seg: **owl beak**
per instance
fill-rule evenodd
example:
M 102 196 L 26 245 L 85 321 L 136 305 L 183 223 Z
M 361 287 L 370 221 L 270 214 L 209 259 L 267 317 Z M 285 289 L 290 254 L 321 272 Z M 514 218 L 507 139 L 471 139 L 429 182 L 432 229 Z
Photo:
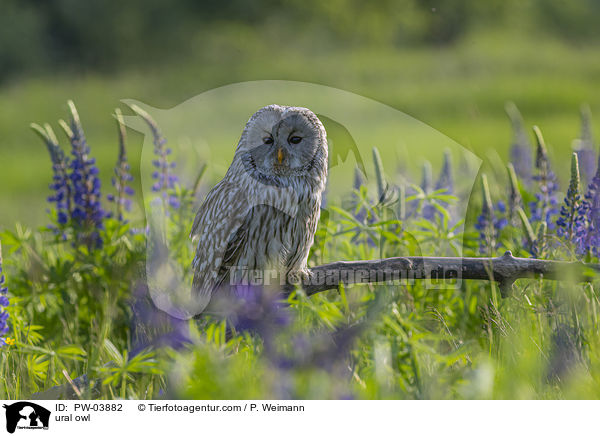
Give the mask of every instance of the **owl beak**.
M 282 148 L 278 148 L 277 155 L 277 159 L 280 165 L 282 164 L 284 157 L 284 153 Z

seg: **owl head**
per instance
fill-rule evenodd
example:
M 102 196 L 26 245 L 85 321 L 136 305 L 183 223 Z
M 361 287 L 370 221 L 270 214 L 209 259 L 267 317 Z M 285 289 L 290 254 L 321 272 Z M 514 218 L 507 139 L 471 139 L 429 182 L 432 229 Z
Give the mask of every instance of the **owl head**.
M 325 129 L 315 114 L 306 108 L 275 105 L 269 105 L 257 111 L 247 123 L 236 151 L 236 157 L 243 161 L 247 170 L 251 170 L 259 173 L 263 176 L 278 178 L 308 173 L 316 163 L 322 165 L 327 156 L 327 145 Z

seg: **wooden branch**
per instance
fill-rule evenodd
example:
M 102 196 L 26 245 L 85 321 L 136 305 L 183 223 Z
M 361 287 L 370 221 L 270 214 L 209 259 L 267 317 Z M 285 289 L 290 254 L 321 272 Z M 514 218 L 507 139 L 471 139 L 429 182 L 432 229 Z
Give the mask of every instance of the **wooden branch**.
M 365 261 L 341 261 L 317 266 L 310 269 L 310 277 L 303 282 L 303 287 L 308 296 L 331 289 L 337 289 L 340 283 L 349 284 L 399 281 L 409 283 L 422 279 L 431 280 L 431 286 L 442 287 L 441 280 L 455 280 L 468 279 L 497 281 L 503 297 L 508 295 L 516 279 L 542 277 L 547 280 L 568 280 L 588 282 L 594 278 L 594 273 L 600 272 L 600 264 L 588 264 L 584 263 L 534 259 L 514 257 L 508 250 L 503 256 L 492 258 L 415 257 L 399 257 Z

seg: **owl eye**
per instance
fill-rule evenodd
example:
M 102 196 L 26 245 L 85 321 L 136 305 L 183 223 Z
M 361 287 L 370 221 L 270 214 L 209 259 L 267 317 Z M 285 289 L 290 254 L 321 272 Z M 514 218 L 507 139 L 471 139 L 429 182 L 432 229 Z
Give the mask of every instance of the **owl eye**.
M 302 138 L 298 136 L 293 136 L 289 138 L 289 142 L 292 144 L 299 144 L 302 140 Z
M 273 138 L 269 136 L 270 137 L 267 137 L 263 138 L 263 140 L 264 144 L 265 144 L 269 145 L 274 143 L 274 142 Z

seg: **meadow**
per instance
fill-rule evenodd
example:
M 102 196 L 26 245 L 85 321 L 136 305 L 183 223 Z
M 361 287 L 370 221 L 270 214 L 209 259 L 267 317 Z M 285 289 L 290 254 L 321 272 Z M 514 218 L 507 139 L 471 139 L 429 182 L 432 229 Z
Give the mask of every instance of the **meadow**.
M 305 46 L 295 47 L 293 53 L 271 58 L 268 54 L 276 48 L 275 42 L 258 45 L 248 42 L 247 53 L 241 54 L 231 45 L 225 45 L 218 54 L 208 55 L 198 60 L 164 64 L 110 74 L 91 72 L 80 74 L 15 78 L 0 88 L 0 130 L 2 134 L 0 153 L 3 169 L 0 173 L 0 228 L 10 228 L 18 221 L 35 226 L 45 223 L 45 200 L 49 173 L 43 149 L 29 129 L 29 123 L 53 120 L 66 109 L 66 100 L 71 99 L 76 102 L 84 120 L 89 141 L 94 147 L 104 187 L 110 183 L 110 174 L 116 155 L 113 120 L 110 115 L 121 99 L 132 98 L 159 108 L 168 108 L 209 89 L 240 81 L 271 79 L 307 81 L 339 88 L 380 101 L 421 120 L 471 150 L 486 162 L 507 162 L 511 137 L 510 124 L 503 108 L 507 101 L 514 101 L 522 112 L 528 130 L 534 123 L 541 127 L 549 139 L 551 155 L 559 150 L 568 150 L 579 131 L 579 107 L 589 103 L 593 113 L 598 111 L 599 90 L 595 83 L 600 74 L 600 63 L 594 45 L 571 46 L 557 40 L 539 38 L 528 42 L 523 37 L 480 32 L 456 45 L 437 48 L 343 48 L 333 51 Z M 138 176 L 142 137 L 131 131 L 129 151 L 134 175 Z M 568 174 L 568 159 L 556 158 L 555 163 L 562 166 L 557 175 L 565 182 Z M 263 60 L 269 58 L 267 72 Z M 383 150 L 387 144 L 375 144 Z
M 594 175 L 583 162 L 573 163 L 571 146 L 576 138 L 597 156 L 597 144 L 584 137 L 598 125 L 597 118 L 581 129 L 580 106 L 589 103 L 592 114 L 599 113 L 600 90 L 593 84 L 600 73 L 600 61 L 592 47 L 574 49 L 551 39 L 534 45 L 510 43 L 490 33 L 449 48 L 360 50 L 302 53 L 293 64 L 275 60 L 267 76 L 250 53 L 213 68 L 209 62 L 98 76 L 26 79 L 4 86 L 0 98 L 2 139 L 0 185 L 3 297 L 4 346 L 0 350 L 0 397 L 14 399 L 75 382 L 72 398 L 175 398 L 220 399 L 256 398 L 409 399 L 552 399 L 600 397 L 598 318 L 598 278 L 590 282 L 519 280 L 505 299 L 492 281 L 463 281 L 459 287 L 432 288 L 419 281 L 404 285 L 349 285 L 308 298 L 300 289 L 285 297 L 255 288 L 240 304 L 233 305 L 229 322 L 209 317 L 187 321 L 175 320 L 153 307 L 145 282 L 146 228 L 142 210 L 154 198 L 169 199 L 168 234 L 182 268 L 188 268 L 192 255 L 186 236 L 197 205 L 197 186 L 178 183 L 158 187 L 148 198 L 140 198 L 141 135 L 128 132 L 126 161 L 117 162 L 119 135 L 112 113 L 121 98 L 136 98 L 160 107 L 170 107 L 198 92 L 234 81 L 271 78 L 312 81 L 338 87 L 382 101 L 426 122 L 485 160 L 465 218 L 456 213 L 456 195 L 461 188 L 460 168 L 450 162 L 435 166 L 431 174 L 407 184 L 381 170 L 379 183 L 365 183 L 358 173 L 350 196 L 329 200 L 329 213 L 323 214 L 308 265 L 343 259 L 353 260 L 421 253 L 433 255 L 441 244 L 460 247 L 464 256 L 500 255 L 509 248 L 515 256 L 598 262 L 598 186 L 587 187 Z M 42 127 L 42 142 L 27 125 L 51 121 L 65 155 L 80 165 L 65 166 L 66 175 L 84 169 L 86 183 L 71 186 L 84 200 L 75 214 L 59 193 L 67 183 L 48 156 L 60 156 L 52 135 Z M 513 100 L 523 115 L 526 141 L 512 130 L 504 105 Z M 507 168 L 511 146 L 530 156 L 531 165 L 513 176 Z M 81 117 L 81 125 L 65 103 L 73 98 Z M 66 137 L 54 121 L 60 117 L 69 122 Z M 157 136 L 158 159 L 168 159 Z M 535 124 L 541 128 L 536 137 L 530 128 Z M 200 180 L 208 187 L 216 180 Z M 66 395 L 54 389 L 49 395 Z M 377 168 L 377 158 L 367 164 Z

